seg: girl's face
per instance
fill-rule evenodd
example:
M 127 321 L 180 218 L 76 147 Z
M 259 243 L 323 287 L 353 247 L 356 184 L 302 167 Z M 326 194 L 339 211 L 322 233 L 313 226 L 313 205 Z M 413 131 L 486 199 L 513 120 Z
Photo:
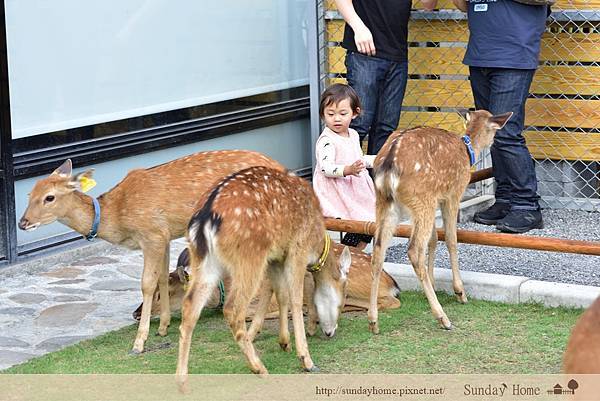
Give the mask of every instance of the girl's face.
M 324 121 L 327 127 L 338 134 L 347 134 L 350 123 L 357 115 L 356 111 L 352 110 L 350 103 L 350 99 L 343 99 L 339 103 L 327 105 L 324 109 Z

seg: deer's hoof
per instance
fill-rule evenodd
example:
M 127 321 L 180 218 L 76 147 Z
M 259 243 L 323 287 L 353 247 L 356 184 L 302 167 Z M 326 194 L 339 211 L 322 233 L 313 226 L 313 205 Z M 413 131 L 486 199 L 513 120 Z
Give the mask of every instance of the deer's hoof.
M 284 352 L 290 352 L 291 348 L 288 342 L 284 343 L 279 343 L 279 344 L 281 348 Z
M 443 317 L 438 318 L 438 320 L 443 328 L 447 330 L 451 330 L 453 326 L 449 319 L 445 316 L 441 316 Z
M 269 375 L 268 371 L 264 365 L 262 365 L 257 368 L 258 369 L 252 369 L 254 373 L 261 377 L 265 377 Z
M 468 300 L 465 293 L 463 292 L 455 292 L 456 297 L 458 302 L 464 304 L 465 304 L 469 301 Z
M 308 373 L 316 373 L 320 372 L 320 368 L 316 365 L 314 365 L 310 368 L 304 368 L 304 371 Z
M 139 350 L 134 348 L 135 349 L 130 350 L 128 353 L 128 355 L 132 356 L 136 356 L 142 354 L 143 352 L 143 350 Z
M 372 334 L 379 334 L 380 331 L 379 330 L 378 322 L 376 321 L 369 321 L 369 329 Z

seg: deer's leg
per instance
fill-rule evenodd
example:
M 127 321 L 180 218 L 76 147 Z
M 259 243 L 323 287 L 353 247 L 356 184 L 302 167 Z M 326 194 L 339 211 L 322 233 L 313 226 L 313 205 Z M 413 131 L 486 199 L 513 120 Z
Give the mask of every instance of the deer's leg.
M 282 350 L 286 352 L 290 352 L 290 339 L 288 323 L 289 300 L 290 296 L 289 284 L 286 280 L 286 276 L 280 272 L 282 270 L 278 270 L 270 274 L 270 280 L 277 299 L 279 311 L 279 344 Z
M 448 249 L 453 278 L 453 289 L 458 301 L 462 303 L 466 303 L 467 299 L 459 269 L 457 251 L 457 224 L 458 208 L 459 202 L 457 197 L 456 201 L 452 200 L 443 202 L 441 206 L 445 232 L 445 241 Z
M 169 265 L 170 245 L 168 242 L 163 257 L 163 264 L 159 274 L 158 284 L 160 295 L 160 305 L 161 307 L 159 328 L 157 334 L 161 336 L 166 336 L 170 322 L 171 315 L 170 314 L 169 278 Z
M 431 209 L 425 205 L 419 211 L 413 211 L 413 225 L 408 252 L 408 256 L 414 269 L 416 274 L 420 281 L 431 308 L 432 313 L 444 328 L 451 329 L 451 323 L 442 308 L 438 300 L 430 280 L 429 275 L 426 271 L 425 260 L 425 246 L 430 235 L 430 230 L 434 222 L 435 214 L 435 209 L 432 205 Z
M 260 331 L 264 322 L 266 313 L 267 313 L 269 307 L 273 292 L 270 280 L 265 278 L 263 281 L 259 291 L 259 301 L 256 307 L 256 310 L 251 323 L 248 333 L 249 341 L 253 342 L 256 336 Z
M 305 273 L 304 288 L 303 290 L 304 294 L 304 301 L 307 305 L 308 319 L 306 331 L 309 336 L 313 336 L 317 333 L 318 321 L 318 315 L 314 301 L 314 296 L 315 286 L 314 277 L 310 273 L 308 279 Z
M 229 322 L 232 333 L 242 352 L 246 358 L 252 372 L 263 375 L 269 374 L 267 370 L 260 359 L 246 329 L 246 323 L 245 318 L 250 304 L 262 283 L 266 264 L 258 273 L 258 278 L 244 280 L 243 273 L 256 271 L 254 261 L 244 261 L 248 265 L 237 266 L 232 275 L 231 289 L 224 306 L 223 311 L 225 317 Z
M 428 246 L 428 259 L 427 261 L 429 278 L 433 288 L 435 289 L 434 266 L 435 256 L 435 252 L 438 238 L 435 223 L 433 223 L 431 235 L 429 239 Z
M 189 356 L 192 334 L 202 310 L 216 287 L 220 276 L 213 274 L 206 274 L 200 269 L 192 269 L 198 272 L 193 275 L 188 289 L 183 299 L 182 306 L 182 317 L 179 329 L 180 333 L 179 340 L 179 350 L 176 373 L 180 388 L 185 385 L 187 380 Z
M 312 372 L 319 371 L 310 356 L 307 342 L 302 308 L 303 304 L 303 290 L 305 267 L 304 262 L 307 258 L 297 254 L 289 254 L 287 260 L 283 275 L 284 283 L 287 278 L 289 296 L 290 296 L 292 316 L 294 331 L 296 351 L 298 357 L 304 370 L 308 372 Z M 279 288 L 280 292 L 286 291 L 286 288 Z
M 368 313 L 369 329 L 373 334 L 379 334 L 378 317 L 378 298 L 380 279 L 386 252 L 388 245 L 393 233 L 397 218 L 395 210 L 396 208 L 394 204 L 385 200 L 381 200 L 378 195 L 376 206 L 376 228 L 372 259 L 372 278 L 370 298 Z
M 143 249 L 144 253 L 144 266 L 141 283 L 143 300 L 142 310 L 136 338 L 131 353 L 136 354 L 143 352 L 145 342 L 148 336 L 149 331 L 153 297 L 157 286 L 158 281 L 163 269 L 168 273 L 168 266 L 164 266 L 165 258 L 165 247 L 155 248 L 147 247 Z M 161 325 L 163 322 L 163 316 L 170 316 L 168 288 L 168 275 L 167 277 L 167 292 L 165 296 L 161 293 L 161 306 L 165 305 L 162 302 L 166 302 L 167 307 L 161 310 Z

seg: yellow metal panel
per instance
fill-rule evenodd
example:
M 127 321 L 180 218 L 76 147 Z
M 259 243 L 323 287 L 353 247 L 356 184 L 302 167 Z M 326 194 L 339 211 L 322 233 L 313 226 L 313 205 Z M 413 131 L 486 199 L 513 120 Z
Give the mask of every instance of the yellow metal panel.
M 563 132 L 541 131 L 526 131 L 525 135 L 529 149 L 533 157 L 537 159 L 600 161 L 600 133 Z M 445 112 L 403 112 L 397 129 L 404 129 L 421 125 L 437 127 L 461 134 L 465 131 L 461 117 L 457 113 Z

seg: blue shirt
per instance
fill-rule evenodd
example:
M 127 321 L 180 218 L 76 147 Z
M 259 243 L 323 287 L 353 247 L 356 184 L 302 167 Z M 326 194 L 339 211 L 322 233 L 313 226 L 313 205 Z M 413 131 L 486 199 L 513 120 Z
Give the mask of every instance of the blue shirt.
M 545 24 L 549 10 L 547 6 L 527 5 L 510 0 L 472 0 L 467 2 L 468 8 L 468 24 L 470 33 L 468 47 L 462 63 L 470 66 L 481 67 L 527 69 L 536 69 L 538 64 L 541 36 L 545 29 Z

